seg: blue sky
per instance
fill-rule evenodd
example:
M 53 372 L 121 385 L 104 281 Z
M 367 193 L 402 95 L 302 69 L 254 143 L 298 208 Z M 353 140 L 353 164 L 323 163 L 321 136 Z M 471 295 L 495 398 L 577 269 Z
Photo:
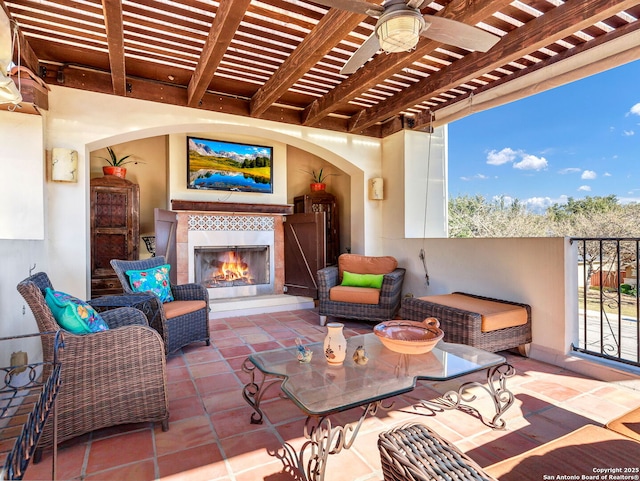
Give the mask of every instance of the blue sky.
M 540 210 L 555 202 L 564 203 L 568 197 L 579 199 L 589 196 L 604 196 L 615 194 L 621 202 L 640 202 L 640 60 L 509 104 L 472 115 L 449 124 L 449 197 L 481 194 L 488 200 L 500 195 L 521 200 L 534 210 Z

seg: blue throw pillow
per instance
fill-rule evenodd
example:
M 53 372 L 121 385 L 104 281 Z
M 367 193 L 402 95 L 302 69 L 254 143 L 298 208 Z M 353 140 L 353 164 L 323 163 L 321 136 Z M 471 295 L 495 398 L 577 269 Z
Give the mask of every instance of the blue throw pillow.
M 47 287 L 45 290 L 45 301 L 51 310 L 56 321 L 64 329 L 75 334 L 84 334 L 108 330 L 109 328 L 104 320 L 91 306 L 83 301 L 63 292 L 57 291 Z
M 131 287 L 134 292 L 145 292 L 149 291 L 157 296 L 162 303 L 169 302 L 174 300 L 171 290 L 169 275 L 170 265 L 167 264 L 144 270 L 129 270 L 125 272 L 129 277 Z

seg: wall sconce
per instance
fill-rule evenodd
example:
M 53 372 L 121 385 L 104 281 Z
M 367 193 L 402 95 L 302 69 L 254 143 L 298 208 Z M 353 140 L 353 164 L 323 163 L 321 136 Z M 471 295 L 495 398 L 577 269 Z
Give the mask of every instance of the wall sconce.
M 77 151 L 65 148 L 52 148 L 51 173 L 51 180 L 61 182 L 78 182 L 78 155 Z
M 377 177 L 379 178 L 373 178 L 369 180 L 369 200 L 384 200 L 384 183 L 383 178 Z

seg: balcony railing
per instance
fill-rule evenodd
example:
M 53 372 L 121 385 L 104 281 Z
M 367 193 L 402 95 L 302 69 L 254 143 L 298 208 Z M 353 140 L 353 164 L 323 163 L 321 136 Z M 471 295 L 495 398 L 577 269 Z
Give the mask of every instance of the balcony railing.
M 638 274 L 640 266 L 640 238 L 572 238 L 571 242 L 578 246 L 578 281 L 579 343 L 572 348 L 577 351 L 640 367 L 640 298 L 638 294 Z

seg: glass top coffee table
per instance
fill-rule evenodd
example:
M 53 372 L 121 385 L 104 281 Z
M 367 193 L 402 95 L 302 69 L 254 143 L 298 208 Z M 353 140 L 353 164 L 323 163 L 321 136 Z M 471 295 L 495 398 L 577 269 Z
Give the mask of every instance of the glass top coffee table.
M 254 408 L 251 418 L 252 423 L 262 423 L 263 415 L 260 405 L 264 393 L 273 385 L 280 385 L 283 393 L 307 415 L 304 434 L 308 441 L 297 457 L 298 467 L 305 478 L 311 480 L 323 480 L 328 453 L 334 454 L 350 447 L 364 418 L 369 414 L 374 415 L 385 399 L 412 391 L 418 380 L 445 381 L 479 371 L 487 371 L 487 383 L 465 382 L 457 390 L 447 392 L 437 401 L 419 401 L 422 405 L 446 409 L 456 409 L 467 406 L 476 396 L 465 392 L 472 387 L 480 387 L 490 394 L 494 402 L 496 413 L 486 424 L 496 429 L 504 429 L 505 423 L 502 416 L 514 401 L 513 395 L 506 387 L 506 379 L 516 372 L 503 356 L 466 345 L 439 342 L 431 352 L 417 355 L 400 354 L 385 348 L 374 333 L 350 337 L 347 341 L 347 357 L 341 366 L 329 365 L 324 356 L 322 342 L 306 346 L 313 352 L 311 363 L 302 363 L 297 360 L 297 347 L 285 348 L 257 353 L 248 357 L 243 364 L 243 371 L 250 375 L 250 382 L 243 387 L 243 398 Z M 332 426 L 329 416 L 356 407 L 363 407 L 364 411 L 358 422 L 342 426 Z M 357 364 L 351 357 L 360 345 L 364 348 L 368 361 L 365 365 Z M 310 451 L 305 456 L 306 447 Z

